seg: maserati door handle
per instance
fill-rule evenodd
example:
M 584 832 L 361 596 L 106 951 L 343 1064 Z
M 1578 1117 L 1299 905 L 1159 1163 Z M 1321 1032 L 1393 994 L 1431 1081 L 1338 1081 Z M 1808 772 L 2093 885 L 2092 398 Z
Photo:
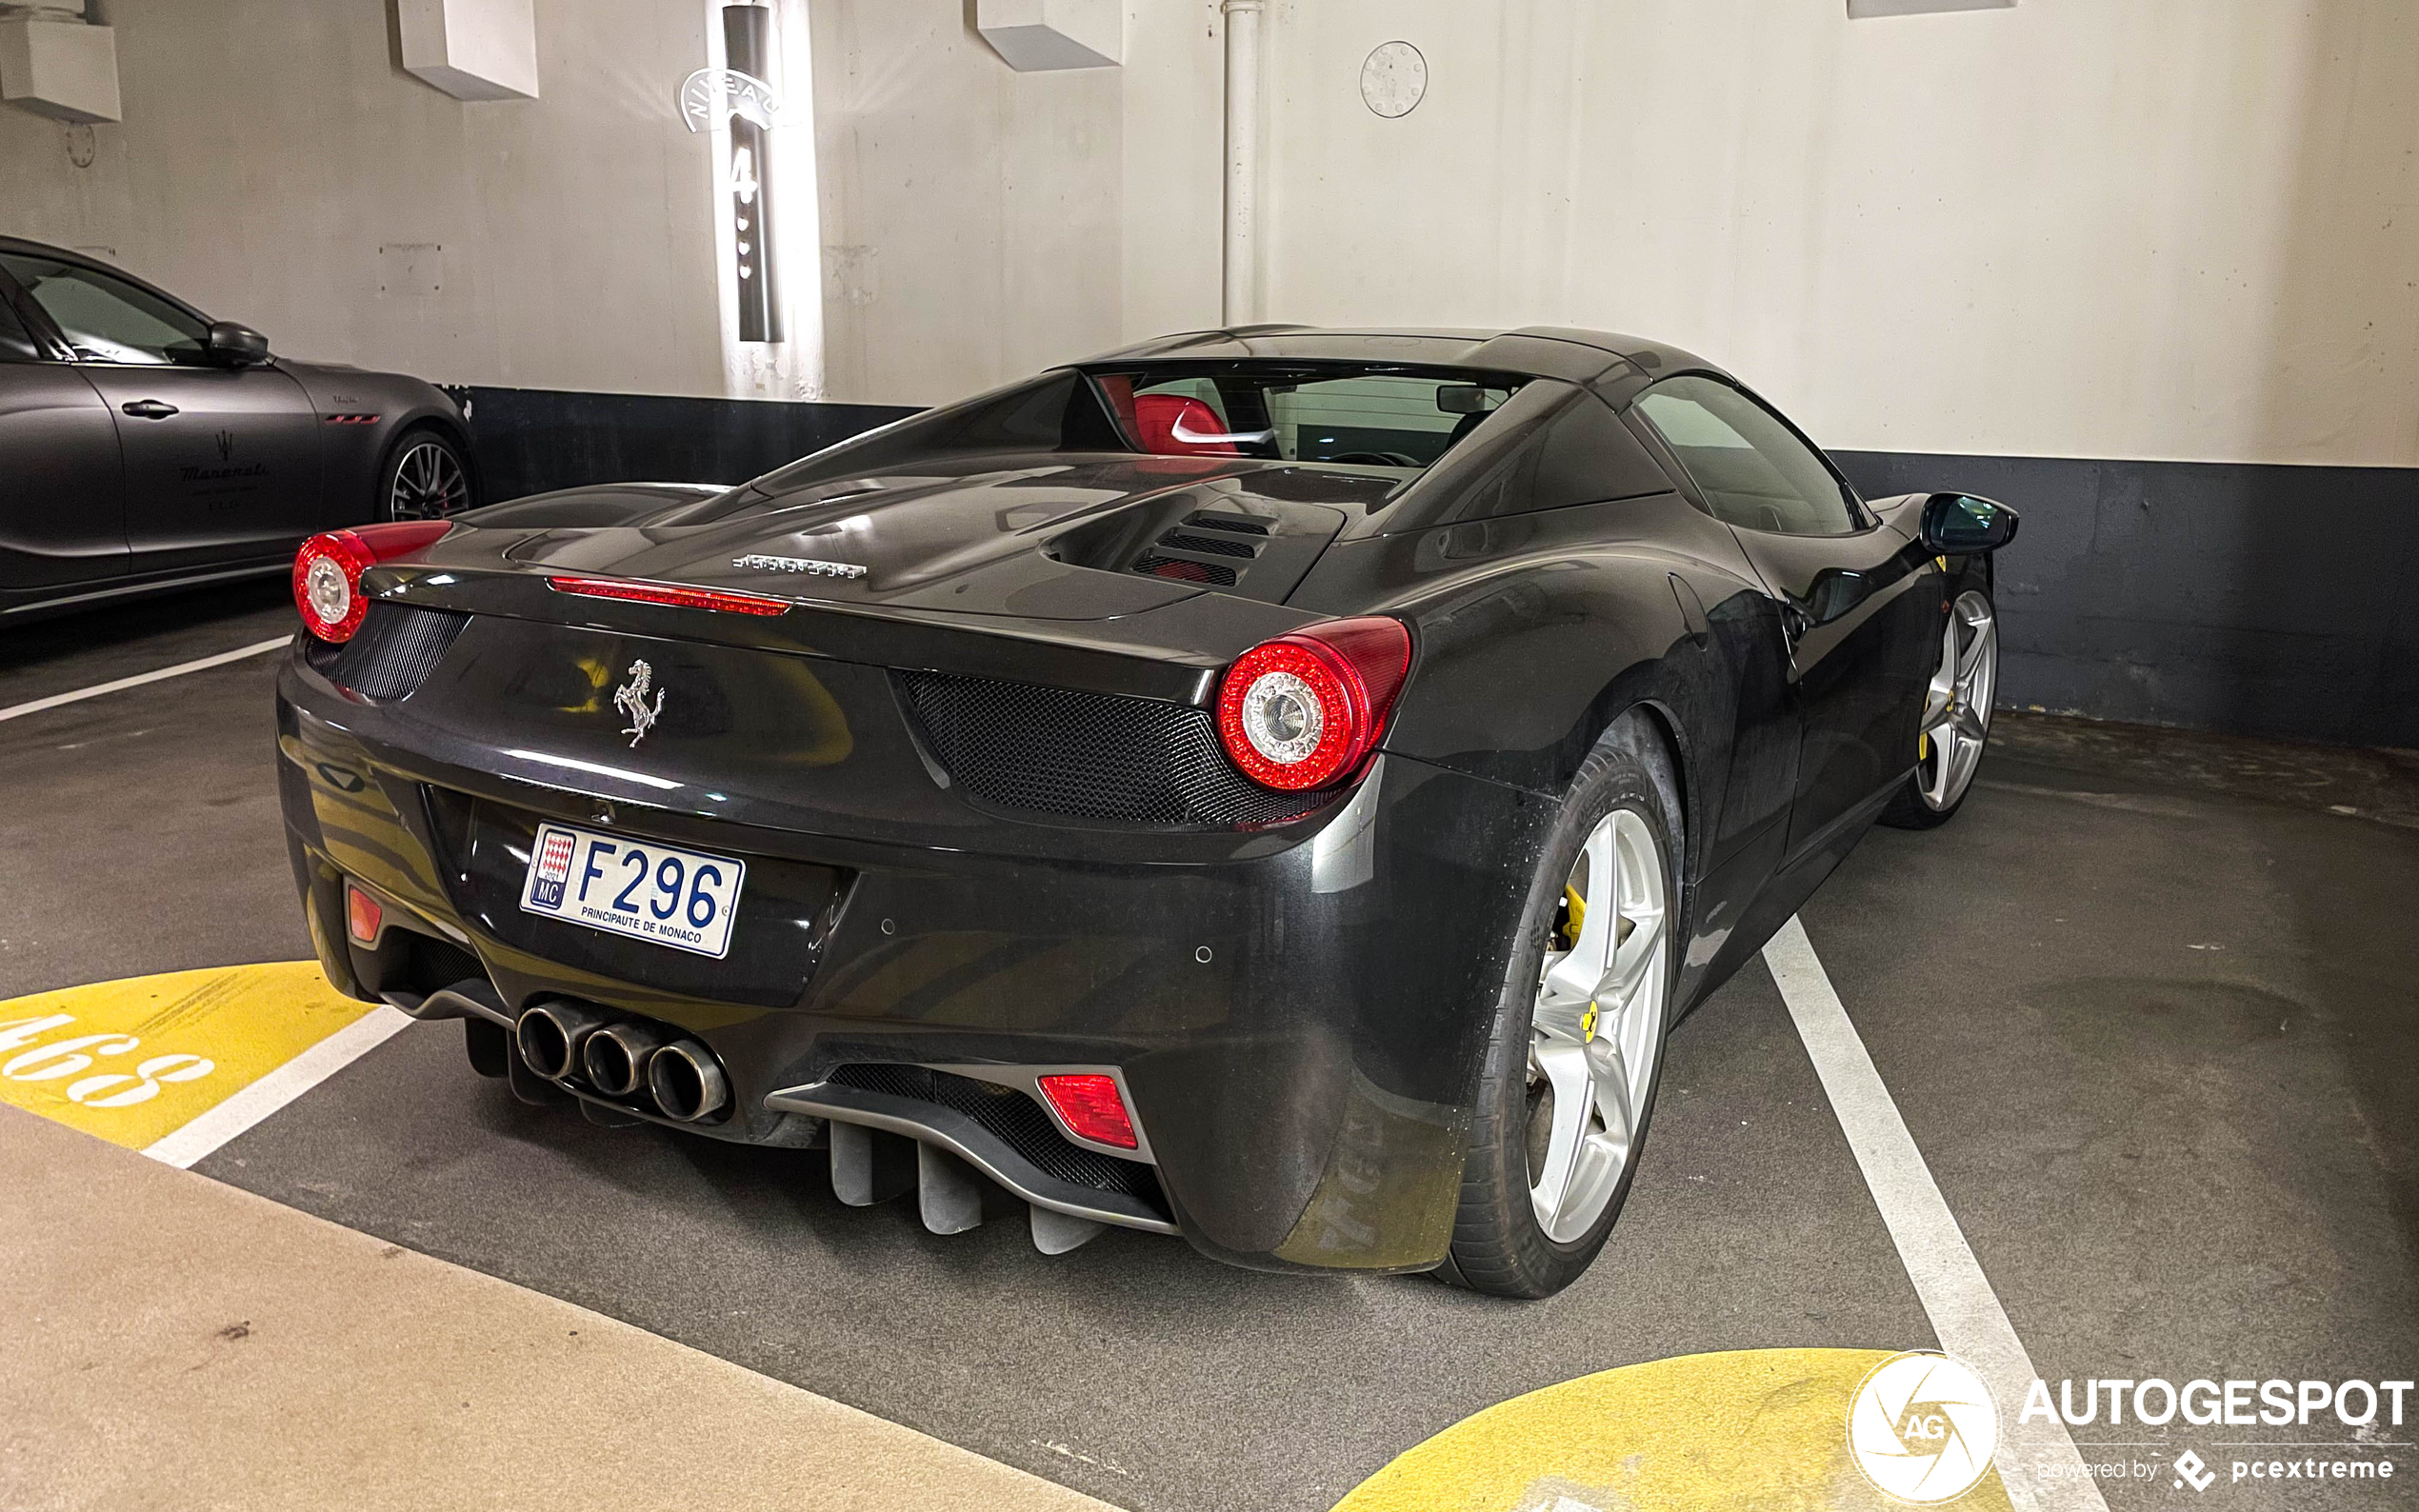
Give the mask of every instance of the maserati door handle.
M 124 413 L 130 416 L 156 420 L 169 418 L 180 412 L 177 407 L 155 399 L 145 399 L 126 403 L 121 407 Z

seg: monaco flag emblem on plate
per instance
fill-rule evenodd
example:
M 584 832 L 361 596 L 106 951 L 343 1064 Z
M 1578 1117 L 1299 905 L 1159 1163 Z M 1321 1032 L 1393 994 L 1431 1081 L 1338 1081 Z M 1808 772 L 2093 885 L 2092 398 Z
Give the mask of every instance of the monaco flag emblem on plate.
M 608 835 L 570 826 L 541 826 L 528 870 L 521 905 L 527 911 L 717 959 L 725 957 L 747 867 L 741 861 L 621 835 Z

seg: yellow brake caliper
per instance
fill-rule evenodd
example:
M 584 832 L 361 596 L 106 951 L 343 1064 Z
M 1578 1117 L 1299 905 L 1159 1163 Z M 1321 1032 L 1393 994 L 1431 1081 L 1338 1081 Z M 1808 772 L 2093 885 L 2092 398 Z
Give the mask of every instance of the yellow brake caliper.
M 1561 931 L 1563 947 L 1568 950 L 1575 947 L 1581 933 L 1587 903 L 1572 887 L 1566 885 L 1564 902 L 1566 920 Z M 1591 1042 L 1598 1013 L 1596 1004 L 1591 1000 L 1582 1018 L 1581 1025 L 1583 1043 Z

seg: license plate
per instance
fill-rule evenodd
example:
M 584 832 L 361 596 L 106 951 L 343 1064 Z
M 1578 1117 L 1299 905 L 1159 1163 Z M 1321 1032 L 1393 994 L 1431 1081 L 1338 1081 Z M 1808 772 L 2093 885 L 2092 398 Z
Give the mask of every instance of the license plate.
M 744 862 L 619 835 L 606 835 L 564 826 L 543 825 L 537 832 L 520 905 L 527 911 L 718 959 L 725 957 L 745 874 Z

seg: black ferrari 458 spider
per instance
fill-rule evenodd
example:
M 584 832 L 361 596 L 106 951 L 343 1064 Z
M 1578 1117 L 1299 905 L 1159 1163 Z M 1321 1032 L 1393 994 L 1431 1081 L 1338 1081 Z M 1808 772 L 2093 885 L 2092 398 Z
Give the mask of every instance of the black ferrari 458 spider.
M 475 503 L 465 414 L 440 390 L 414 378 L 273 357 L 258 331 L 209 318 L 170 294 L 91 259 L 59 249 L 0 236 L 0 623 L 195 584 L 285 570 L 300 542 L 316 531 L 368 521 L 449 515 Z
M 1747 388 L 1685 351 L 1596 331 L 1374 332 L 1265 327 L 1157 340 L 899 422 L 733 488 L 630 484 L 531 497 L 445 523 L 377 526 L 308 542 L 293 577 L 306 629 L 279 679 L 282 796 L 297 879 L 329 978 L 353 996 L 466 1024 L 470 1061 L 528 1100 L 819 1155 L 848 1203 L 913 1194 L 937 1232 L 1023 1210 L 1042 1249 L 1067 1249 L 1110 1225 L 1180 1235 L 1208 1255 L 1249 1266 L 1426 1271 L 1486 1292 L 1538 1297 L 1569 1283 L 1602 1247 L 1635 1172 L 1669 1028 L 1781 925 L 1873 821 L 1936 826 L 1958 808 L 1984 747 L 1996 662 L 1989 555 L 2016 527 L 2007 507 L 1959 493 L 1863 501 L 1818 448 Z

